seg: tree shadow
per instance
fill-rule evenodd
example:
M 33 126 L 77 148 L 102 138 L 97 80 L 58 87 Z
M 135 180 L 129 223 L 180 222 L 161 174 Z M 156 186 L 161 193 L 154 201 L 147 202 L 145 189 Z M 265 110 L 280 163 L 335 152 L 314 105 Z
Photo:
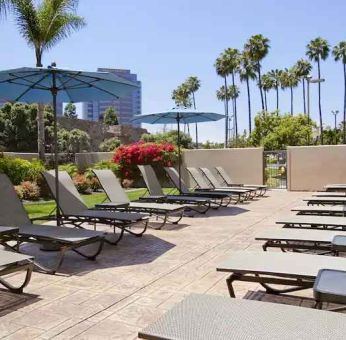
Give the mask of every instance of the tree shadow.
M 230 216 L 237 216 L 237 215 L 249 212 L 251 210 L 238 206 L 227 206 L 229 207 L 220 208 L 216 210 L 209 210 L 207 214 L 208 217 Z M 202 214 L 201 217 L 203 216 Z
M 24 293 L 18 294 L 12 293 L 5 289 L 0 289 L 0 318 L 5 315 L 9 314 L 29 305 L 37 302 L 41 300 L 37 295 Z

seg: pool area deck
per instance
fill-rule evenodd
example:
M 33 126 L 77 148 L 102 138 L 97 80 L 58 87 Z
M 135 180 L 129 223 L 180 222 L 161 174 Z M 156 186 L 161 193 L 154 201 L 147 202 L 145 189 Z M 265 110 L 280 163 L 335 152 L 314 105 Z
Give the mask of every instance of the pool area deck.
M 216 272 L 216 266 L 234 250 L 261 250 L 261 242 L 255 241 L 254 237 L 258 232 L 274 227 L 277 217 L 291 215 L 290 208 L 301 204 L 301 198 L 306 197 L 307 192 L 289 192 L 282 190 L 272 190 L 264 197 L 244 204 L 234 205 L 191 218 L 185 218 L 177 225 L 169 225 L 163 230 L 150 230 L 140 239 L 127 234 L 118 246 L 106 245 L 103 252 L 96 261 L 88 261 L 72 253 L 68 253 L 59 273 L 55 276 L 34 272 L 30 283 L 22 295 L 16 295 L 0 290 L 0 339 L 136 339 L 138 330 L 149 324 L 190 293 L 202 293 L 228 296 L 225 273 Z M 295 293 L 295 297 L 287 296 L 282 297 L 266 295 L 258 284 L 239 283 L 235 285 L 237 297 L 279 302 L 297 305 L 312 306 L 311 291 Z M 38 252 L 34 246 L 28 246 L 27 251 L 45 261 L 53 259 L 55 254 Z M 18 274 L 10 279 L 14 281 L 21 279 Z

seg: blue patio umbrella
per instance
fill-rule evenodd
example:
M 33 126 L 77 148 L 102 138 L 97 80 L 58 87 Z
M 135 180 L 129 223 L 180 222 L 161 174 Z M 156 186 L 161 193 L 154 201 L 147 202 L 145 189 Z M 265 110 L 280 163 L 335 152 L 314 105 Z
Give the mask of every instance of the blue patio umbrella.
M 57 223 L 60 224 L 59 197 L 57 133 L 57 127 L 56 110 L 57 102 L 73 102 L 94 101 L 109 100 L 118 98 L 129 94 L 138 87 L 138 85 L 110 73 L 102 72 L 89 72 L 60 69 L 59 70 L 54 63 L 49 68 L 32 68 L 26 67 L 0 71 L 0 99 L 7 101 L 18 101 L 30 103 L 41 103 L 52 104 L 54 115 L 54 150 L 55 178 L 57 209 Z
M 221 114 L 210 112 L 206 112 L 177 107 L 172 109 L 165 112 L 161 112 L 149 114 L 135 116 L 132 120 L 132 122 L 136 122 L 152 124 L 177 124 L 178 132 L 178 161 L 179 183 L 179 191 L 181 191 L 181 163 L 180 140 L 180 124 L 183 123 L 184 124 L 217 121 L 222 119 L 226 117 Z

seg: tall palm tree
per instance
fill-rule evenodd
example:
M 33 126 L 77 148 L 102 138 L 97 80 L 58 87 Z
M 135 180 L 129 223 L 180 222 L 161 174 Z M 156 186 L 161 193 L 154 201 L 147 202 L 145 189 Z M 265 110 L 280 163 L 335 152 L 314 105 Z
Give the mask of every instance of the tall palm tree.
M 270 40 L 262 35 L 263 34 L 258 34 L 250 37 L 244 46 L 244 50 L 248 52 L 251 59 L 255 62 L 257 66 L 258 80 L 258 84 L 260 92 L 262 108 L 263 111 L 264 109 L 264 101 L 262 88 L 261 69 L 261 62 L 268 53 L 269 49 L 269 44 Z
M 306 104 L 305 85 L 306 77 L 309 75 L 312 69 L 312 67 L 311 63 L 307 60 L 303 59 L 299 59 L 294 66 L 297 75 L 302 82 L 303 94 L 303 102 L 304 114 L 306 114 Z
M 346 41 L 341 41 L 335 46 L 334 47 L 332 52 L 336 61 L 341 61 L 343 66 L 344 84 L 344 93 L 343 122 L 343 142 L 345 145 L 346 141 Z
M 224 57 L 231 75 L 233 89 L 236 85 L 235 84 L 235 74 L 239 71 L 240 59 L 240 54 L 238 49 L 232 48 L 227 48 L 224 52 Z M 237 120 L 237 96 L 233 96 L 232 98 L 234 119 L 235 125 L 235 133 L 237 139 L 238 134 L 237 125 L 238 127 Z
M 306 54 L 309 58 L 317 63 L 318 69 L 318 79 L 321 79 L 321 75 L 320 64 L 321 60 L 326 60 L 329 54 L 330 48 L 328 41 L 320 37 L 317 37 L 309 42 L 306 48 L 307 48 Z M 323 121 L 322 117 L 321 98 L 321 82 L 318 82 L 318 96 L 319 116 L 320 126 L 321 144 L 323 144 Z
M 231 71 L 228 63 L 224 55 L 224 53 L 222 53 L 216 60 L 214 66 L 218 75 L 224 79 L 224 85 L 225 93 L 228 93 L 228 87 L 227 78 L 231 73 Z M 226 148 L 228 144 L 228 128 L 229 110 L 228 103 L 230 98 L 228 96 L 224 96 L 225 108 L 225 138 L 224 147 Z
M 199 79 L 195 76 L 191 76 L 185 81 L 185 85 L 187 86 L 189 92 L 192 96 L 192 100 L 194 109 L 196 109 L 195 93 L 198 91 L 201 85 L 201 83 Z M 196 122 L 195 126 L 196 142 L 196 148 L 198 148 L 198 125 Z
M 256 79 L 256 65 L 251 59 L 246 51 L 244 51 L 241 56 L 240 61 L 239 71 L 240 81 L 245 81 L 246 82 L 248 101 L 248 108 L 249 130 L 249 134 L 251 134 L 252 130 L 252 124 L 251 105 L 250 88 L 249 84 L 249 80 L 253 80 Z
M 275 87 L 276 93 L 276 108 L 277 114 L 279 111 L 279 88 L 281 85 L 281 78 L 282 70 L 281 70 L 276 69 L 272 70 L 267 73 L 270 78 L 271 78 L 273 86 L 274 89 Z
M 294 101 L 293 92 L 293 88 L 298 86 L 299 80 L 299 79 L 296 73 L 296 70 L 293 68 L 288 69 L 286 68 L 281 74 L 281 85 L 283 89 L 288 88 L 290 89 L 290 101 L 291 105 L 290 112 L 293 117 L 293 110 L 294 112 L 293 105 Z
M 231 101 L 232 97 L 232 93 L 230 89 L 230 87 L 226 87 L 224 84 L 223 86 L 221 86 L 219 90 L 216 91 L 216 96 L 219 101 L 223 101 L 225 105 L 226 106 L 230 99 Z M 228 141 L 229 127 L 229 118 L 228 114 L 225 118 L 225 124 L 227 125 L 226 130 L 226 136 L 225 140 L 224 147 L 227 147 L 228 145 L 229 139 Z
M 12 0 L 13 6 L 13 10 L 18 28 L 20 33 L 27 42 L 29 46 L 34 48 L 36 59 L 36 67 L 42 67 L 42 59 L 44 52 L 54 47 L 57 43 L 71 35 L 73 32 L 78 30 L 86 25 L 84 19 L 76 14 L 79 0 L 43 0 L 39 2 L 32 0 Z M 45 139 L 44 116 L 44 105 L 39 103 L 37 116 L 38 136 L 38 151 L 40 159 L 45 160 Z
M 230 97 L 235 103 L 238 97 L 239 97 L 240 91 L 238 87 L 238 86 L 232 84 L 229 88 L 228 90 L 229 90 Z M 234 120 L 234 129 L 236 141 L 238 138 L 238 123 L 236 111 L 234 111 L 233 122 Z
M 267 73 L 262 75 L 262 86 L 264 93 L 265 111 L 268 111 L 267 98 L 267 94 L 271 89 L 275 88 L 273 79 L 272 78 L 269 73 Z

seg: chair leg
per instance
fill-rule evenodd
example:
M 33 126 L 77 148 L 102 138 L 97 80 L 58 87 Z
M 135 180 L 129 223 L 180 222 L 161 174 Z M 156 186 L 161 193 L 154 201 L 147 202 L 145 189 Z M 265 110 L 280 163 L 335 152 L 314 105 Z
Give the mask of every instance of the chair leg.
M 90 255 L 87 255 L 80 251 L 75 248 L 71 249 L 71 250 L 75 252 L 81 256 L 89 260 L 95 260 L 96 258 L 101 252 L 103 248 L 105 239 L 103 238 L 99 241 L 99 245 L 95 253 Z
M 25 269 L 26 273 L 24 281 L 19 287 L 16 287 L 11 284 L 5 280 L 1 278 L 0 279 L 0 284 L 7 288 L 10 292 L 18 294 L 22 293 L 24 288 L 27 286 L 30 281 L 33 269 L 34 264 L 31 262 L 24 265 L 17 267 L 15 267 L 9 270 L 9 273 L 18 271 L 21 269 Z

